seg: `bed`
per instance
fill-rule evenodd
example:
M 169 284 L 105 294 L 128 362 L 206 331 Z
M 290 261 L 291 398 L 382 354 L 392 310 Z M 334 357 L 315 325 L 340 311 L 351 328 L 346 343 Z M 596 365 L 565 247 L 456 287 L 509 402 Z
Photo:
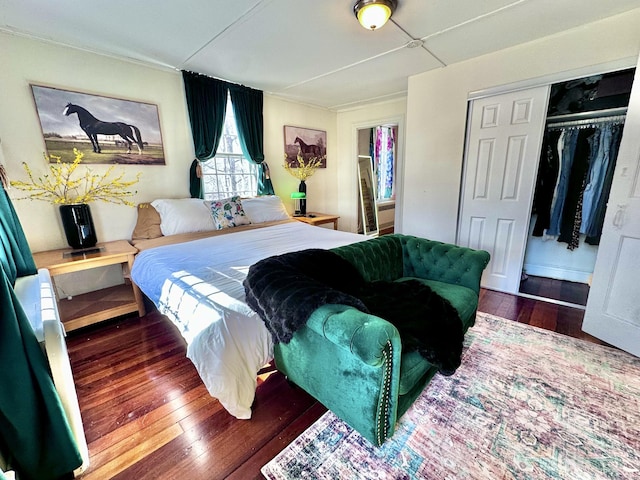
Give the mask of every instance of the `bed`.
M 242 205 L 246 205 L 246 218 L 233 225 L 220 228 L 214 220 L 214 230 L 187 231 L 183 229 L 171 230 L 166 224 L 162 235 L 152 238 L 134 239 L 134 243 L 140 251 L 136 257 L 131 274 L 136 285 L 179 330 L 187 345 L 187 357 L 192 361 L 210 394 L 217 399 L 228 412 L 239 419 L 249 419 L 257 385 L 257 372 L 273 358 L 273 346 L 271 338 L 261 319 L 245 303 L 243 281 L 250 266 L 260 260 L 270 256 L 308 248 L 331 248 L 365 240 L 370 237 L 310 225 L 293 220 L 288 215 L 277 196 L 258 200 L 242 199 Z M 215 219 L 215 204 L 187 199 L 198 209 L 204 204 L 205 212 Z M 156 201 L 150 206 L 158 209 L 162 222 L 171 217 Z M 233 216 L 227 208 L 227 220 Z M 231 211 L 237 213 L 237 204 Z M 187 217 L 179 215 L 182 222 Z

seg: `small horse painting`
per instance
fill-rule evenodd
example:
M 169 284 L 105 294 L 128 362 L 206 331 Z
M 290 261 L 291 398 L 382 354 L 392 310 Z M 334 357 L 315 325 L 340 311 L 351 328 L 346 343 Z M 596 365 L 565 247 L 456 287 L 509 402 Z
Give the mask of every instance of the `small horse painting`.
M 98 141 L 97 135 L 118 135 L 127 143 L 127 153 L 131 153 L 131 146 L 134 142 L 138 148 L 138 154 L 141 155 L 144 147 L 140 131 L 135 125 L 131 125 L 121 122 L 107 122 L 99 120 L 83 107 L 68 102 L 63 112 L 66 117 L 72 114 L 77 114 L 79 122 L 81 128 L 89 138 L 92 144 L 94 153 L 101 153 L 101 149 Z
M 327 148 L 327 136 L 326 131 L 300 127 L 290 126 L 284 125 L 284 144 L 285 162 L 293 168 L 297 168 L 299 157 L 307 162 L 314 158 L 319 160 L 319 168 L 326 168 Z
M 296 137 L 293 144 L 297 143 L 300 149 L 300 153 L 305 157 L 309 156 L 310 157 L 321 157 L 321 151 L 320 147 L 314 144 L 308 145 L 303 140 L 298 137 Z

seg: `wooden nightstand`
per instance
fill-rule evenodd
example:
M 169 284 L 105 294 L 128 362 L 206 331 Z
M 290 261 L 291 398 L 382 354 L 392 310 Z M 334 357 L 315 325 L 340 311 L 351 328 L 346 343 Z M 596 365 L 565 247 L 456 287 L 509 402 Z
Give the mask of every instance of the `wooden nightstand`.
M 321 213 L 314 212 L 310 212 L 305 216 L 298 216 L 292 217 L 296 220 L 315 226 L 323 224 L 332 223 L 334 224 L 334 230 L 338 230 L 338 220 L 340 217 L 336 215 L 332 215 Z
M 69 248 L 49 251 L 38 252 L 33 255 L 37 268 L 48 268 L 53 282 L 56 275 L 82 271 L 105 266 L 121 264 L 125 283 L 111 287 L 74 296 L 71 300 L 65 299 L 58 299 L 60 315 L 66 330 L 69 331 L 132 312 L 137 312 L 139 316 L 144 316 L 145 310 L 142 295 L 137 286 L 130 281 L 129 274 L 137 249 L 124 240 L 110 242 L 98 243 L 94 249 L 74 250 Z

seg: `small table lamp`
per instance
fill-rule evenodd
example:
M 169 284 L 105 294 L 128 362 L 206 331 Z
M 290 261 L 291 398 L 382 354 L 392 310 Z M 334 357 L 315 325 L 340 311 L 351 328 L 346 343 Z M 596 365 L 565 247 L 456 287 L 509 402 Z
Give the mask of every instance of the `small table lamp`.
M 306 215 L 306 192 L 292 192 L 291 197 L 294 201 L 294 216 L 302 216 Z M 304 205 L 305 208 L 303 208 L 303 203 Z

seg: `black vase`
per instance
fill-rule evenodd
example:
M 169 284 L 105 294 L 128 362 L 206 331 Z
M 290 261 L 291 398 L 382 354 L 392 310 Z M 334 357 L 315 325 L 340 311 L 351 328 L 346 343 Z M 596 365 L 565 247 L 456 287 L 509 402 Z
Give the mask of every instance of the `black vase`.
M 87 204 L 67 204 L 58 206 L 68 244 L 75 249 L 86 248 L 90 248 L 96 245 L 97 241 L 95 230 L 89 205 Z
M 301 180 L 300 182 L 298 191 L 305 194 L 305 198 L 301 198 L 299 203 L 300 209 L 300 215 L 304 216 L 305 214 L 306 216 L 306 184 L 304 180 Z

